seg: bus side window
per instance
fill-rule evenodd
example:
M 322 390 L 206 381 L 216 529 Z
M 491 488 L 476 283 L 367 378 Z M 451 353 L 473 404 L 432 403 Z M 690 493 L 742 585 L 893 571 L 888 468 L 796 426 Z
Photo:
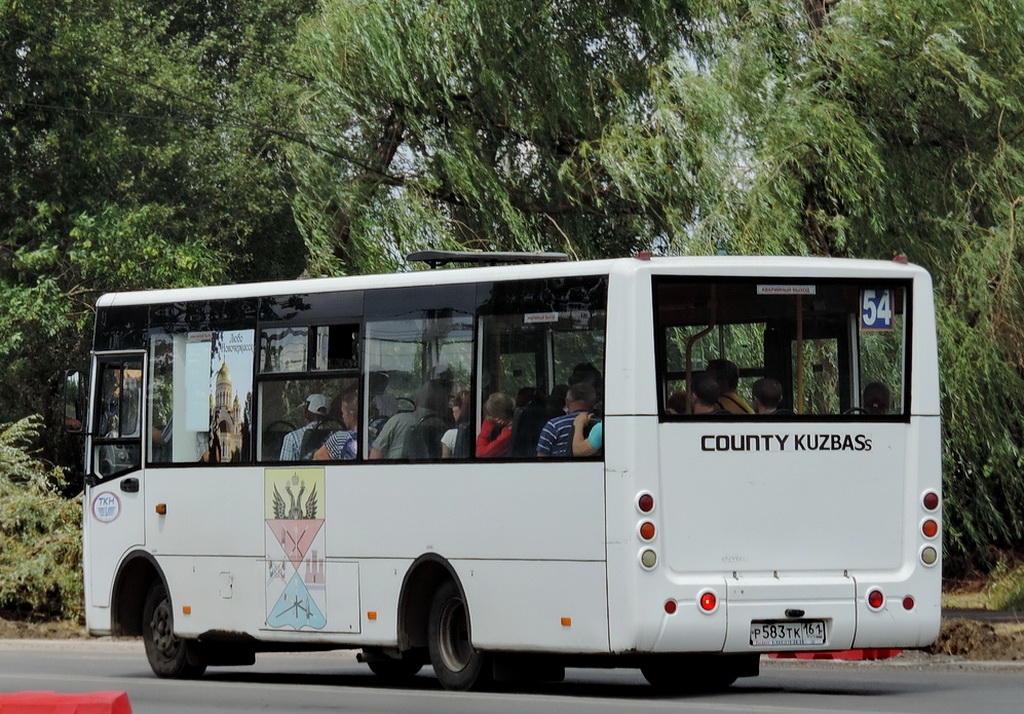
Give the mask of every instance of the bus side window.
M 568 280 L 542 280 L 494 285 L 490 301 L 484 304 L 480 323 L 482 356 L 481 392 L 485 395 L 500 393 L 510 396 L 515 403 L 507 458 L 537 458 L 541 433 L 548 421 L 565 414 L 566 394 L 572 384 L 587 383 L 596 393 L 595 410 L 599 411 L 603 401 L 603 372 L 605 351 L 606 285 L 603 278 L 593 277 Z M 560 440 L 557 456 L 571 456 L 571 444 L 563 445 Z
M 155 332 L 150 340 L 150 382 L 148 414 L 150 428 L 147 440 L 147 457 L 150 463 L 238 463 L 251 461 L 251 440 L 252 408 L 253 330 L 226 331 Z

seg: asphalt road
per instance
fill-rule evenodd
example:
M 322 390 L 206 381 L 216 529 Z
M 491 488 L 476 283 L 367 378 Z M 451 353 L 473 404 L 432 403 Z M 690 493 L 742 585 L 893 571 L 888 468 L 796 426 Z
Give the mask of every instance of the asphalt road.
M 83 692 L 126 691 L 135 714 L 294 712 L 420 712 L 432 714 L 548 712 L 590 714 L 628 710 L 632 713 L 693 712 L 783 714 L 890 712 L 932 714 L 975 712 L 1018 714 L 1024 709 L 1024 665 L 1002 663 L 937 663 L 932 659 L 910 657 L 885 663 L 824 663 L 809 661 L 763 661 L 761 677 L 741 680 L 723 694 L 667 697 L 656 694 L 636 670 L 570 670 L 564 683 L 527 686 L 515 691 L 456 693 L 443 691 L 427 670 L 402 689 L 387 688 L 349 653 L 261 655 L 253 668 L 212 668 L 198 681 L 165 681 L 151 675 L 139 642 L 0 640 L 0 693 L 27 691 Z

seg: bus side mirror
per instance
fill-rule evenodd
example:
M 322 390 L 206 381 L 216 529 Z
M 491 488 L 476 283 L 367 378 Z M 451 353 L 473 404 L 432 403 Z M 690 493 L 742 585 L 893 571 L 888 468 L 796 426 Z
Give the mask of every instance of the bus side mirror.
M 85 381 L 81 371 L 67 370 L 65 377 L 64 410 L 64 428 L 67 433 L 80 434 L 84 432 L 86 415 L 86 400 Z

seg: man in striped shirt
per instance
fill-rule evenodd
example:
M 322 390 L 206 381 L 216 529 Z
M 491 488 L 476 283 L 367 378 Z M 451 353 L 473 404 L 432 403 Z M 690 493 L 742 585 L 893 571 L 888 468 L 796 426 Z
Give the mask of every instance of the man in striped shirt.
M 565 399 L 565 407 L 566 413 L 553 418 L 546 423 L 541 432 L 537 447 L 537 456 L 542 457 L 561 457 L 572 456 L 571 449 L 575 418 L 578 414 L 591 411 L 596 401 L 596 394 L 593 386 L 585 383 L 579 383 L 570 386 Z M 595 419 L 591 423 L 599 421 Z

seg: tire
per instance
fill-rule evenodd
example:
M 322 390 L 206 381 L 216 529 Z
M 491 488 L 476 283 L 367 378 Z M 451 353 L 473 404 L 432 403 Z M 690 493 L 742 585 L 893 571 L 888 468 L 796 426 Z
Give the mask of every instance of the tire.
M 150 589 L 146 598 L 143 615 L 142 632 L 147 658 L 154 674 L 160 678 L 181 679 L 198 678 L 206 670 L 206 665 L 189 664 L 187 654 L 187 643 L 174 634 L 172 604 L 162 582 L 156 582 Z
M 443 583 L 432 600 L 428 623 L 428 647 L 430 660 L 436 676 L 445 689 L 462 691 L 482 687 L 492 681 L 492 669 L 490 657 L 476 650 L 471 643 L 468 608 L 456 583 L 450 580 Z
M 641 671 L 646 680 L 657 690 L 667 693 L 694 693 L 718 691 L 726 688 L 735 682 L 738 676 L 734 669 L 727 665 L 717 666 L 704 660 L 680 657 L 681 658 L 659 659 L 641 667 Z

